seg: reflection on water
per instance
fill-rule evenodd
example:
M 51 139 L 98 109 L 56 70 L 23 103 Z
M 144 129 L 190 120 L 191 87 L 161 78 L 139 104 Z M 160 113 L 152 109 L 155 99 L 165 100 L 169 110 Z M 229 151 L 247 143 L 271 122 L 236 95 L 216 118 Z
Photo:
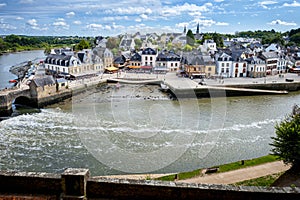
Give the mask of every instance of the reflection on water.
M 53 105 L 38 112 L 20 115 L 0 122 L 0 170 L 42 171 L 53 172 L 61 172 L 68 167 L 82 167 L 91 169 L 92 175 L 118 174 L 126 173 L 118 170 L 129 171 L 130 167 L 140 165 L 140 169 L 156 169 L 156 172 L 172 172 L 185 171 L 265 155 L 270 152 L 270 137 L 274 135 L 274 125 L 286 115 L 291 112 L 292 106 L 300 100 L 300 93 L 293 93 L 286 96 L 272 96 L 234 97 L 223 100 L 219 99 L 207 99 L 175 101 L 168 100 L 155 86 L 135 86 L 129 85 L 123 87 L 120 92 L 131 94 L 129 98 L 112 89 L 104 91 L 61 104 Z M 131 155 L 136 155 L 139 159 L 132 163 L 133 158 L 124 159 L 114 152 L 117 148 Z M 164 148 L 168 151 L 173 150 L 169 155 L 174 160 L 168 160 L 161 150 L 161 155 L 153 154 L 148 157 L 147 153 L 158 151 Z M 150 164 L 149 157 L 156 155 L 153 163 L 156 167 L 143 167 Z M 145 94 L 162 97 L 154 99 L 139 98 Z M 104 143 L 101 139 L 105 139 L 110 143 Z M 104 154 L 109 157 L 97 157 Z M 175 151 L 180 148 L 185 151 Z M 227 110 L 221 110 L 225 106 Z M 197 108 L 195 110 L 195 100 Z

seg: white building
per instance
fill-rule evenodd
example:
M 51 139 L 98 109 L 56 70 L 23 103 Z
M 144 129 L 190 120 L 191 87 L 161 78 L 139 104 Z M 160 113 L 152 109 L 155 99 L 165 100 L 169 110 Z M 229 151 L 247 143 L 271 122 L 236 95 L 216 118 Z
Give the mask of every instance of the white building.
M 216 73 L 218 76 L 227 77 L 233 77 L 233 60 L 231 56 L 225 53 L 220 54 L 222 55 L 216 54 Z
M 141 65 L 144 66 L 150 66 L 155 67 L 156 65 L 156 60 L 157 54 L 156 50 L 155 50 L 151 48 L 146 48 L 146 49 L 142 51 L 141 58 Z

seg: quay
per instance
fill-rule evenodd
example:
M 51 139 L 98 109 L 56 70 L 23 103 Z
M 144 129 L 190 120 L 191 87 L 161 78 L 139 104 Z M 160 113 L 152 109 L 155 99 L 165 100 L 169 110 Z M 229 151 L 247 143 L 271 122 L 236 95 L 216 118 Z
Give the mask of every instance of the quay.
M 163 82 L 169 88 L 167 92 L 168 92 L 172 95 L 174 99 L 183 98 L 209 98 L 220 97 L 241 96 L 264 95 L 279 95 L 288 94 L 289 91 L 296 91 L 300 90 L 300 77 L 296 74 L 286 74 L 286 77 L 294 81 L 290 82 L 285 82 L 286 79 L 281 77 L 254 78 L 227 78 L 222 80 L 212 79 L 205 79 L 205 86 L 198 83 L 203 80 L 192 80 L 188 78 L 178 77 L 175 73 L 159 74 L 139 74 L 122 72 L 117 74 L 104 74 L 84 79 L 69 81 L 62 83 L 55 82 L 54 78 L 37 77 L 28 84 L 27 80 L 23 80 L 17 87 L 6 89 L 0 91 L 0 116 L 9 116 L 12 112 L 12 103 L 27 105 L 34 107 L 40 108 L 50 104 L 57 103 L 73 96 L 98 87 L 99 85 L 107 83 L 136 84 L 152 84 L 159 85 Z

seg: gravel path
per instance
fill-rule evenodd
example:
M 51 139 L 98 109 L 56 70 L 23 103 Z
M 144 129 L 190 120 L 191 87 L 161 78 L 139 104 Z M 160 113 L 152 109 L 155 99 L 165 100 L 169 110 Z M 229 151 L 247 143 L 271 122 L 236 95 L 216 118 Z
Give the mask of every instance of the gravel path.
M 189 179 L 183 180 L 177 181 L 179 182 L 192 183 L 196 183 L 217 184 L 230 184 L 261 177 L 277 173 L 286 171 L 291 167 L 287 165 L 286 165 L 281 161 L 275 161 L 277 162 L 272 162 L 260 165 L 245 168 L 231 171 L 222 173 L 218 173 L 214 174 L 206 175 Z

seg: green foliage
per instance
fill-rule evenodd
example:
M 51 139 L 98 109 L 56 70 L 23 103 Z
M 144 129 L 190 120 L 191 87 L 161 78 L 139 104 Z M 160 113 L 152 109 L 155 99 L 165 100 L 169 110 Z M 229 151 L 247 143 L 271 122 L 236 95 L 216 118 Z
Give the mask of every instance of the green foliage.
M 290 37 L 290 41 L 296 43 L 296 44 L 300 44 L 300 32 L 294 34 Z
M 274 147 L 272 150 L 272 154 L 277 156 L 283 160 L 285 164 L 291 164 L 294 166 L 299 166 L 300 164 L 300 109 L 296 104 L 293 108 L 293 112 L 289 115 L 282 121 L 281 122 L 276 124 L 275 126 L 275 130 L 276 136 L 272 137 L 273 141 L 270 145 Z
M 191 46 L 194 46 L 195 40 L 193 32 L 189 29 L 186 35 L 186 41 L 187 39 L 186 43 Z
M 273 155 L 266 155 L 268 156 L 264 156 L 257 158 L 246 160 L 244 160 L 244 164 L 242 166 L 241 161 L 231 163 L 218 166 L 219 168 L 218 173 L 230 171 L 248 167 L 253 166 L 254 166 L 270 162 L 274 162 L 274 161 L 278 160 L 278 157 Z M 198 176 L 202 175 L 201 174 L 202 169 L 197 169 L 189 172 L 185 172 L 179 173 L 178 174 L 177 178 L 180 180 L 192 178 Z M 175 174 L 166 176 L 162 177 L 156 179 L 158 180 L 167 181 L 174 181 L 175 179 Z
M 225 172 L 233 170 L 235 170 L 252 166 L 254 166 L 270 162 L 274 162 L 275 161 L 279 158 L 273 155 L 268 155 L 266 156 L 265 156 L 253 159 L 248 160 L 244 160 L 244 165 L 242 165 L 240 161 L 222 165 L 219 166 L 219 171 L 217 172 Z
M 120 40 L 119 38 L 111 37 L 107 39 L 107 41 L 106 45 L 108 49 L 110 49 L 119 48 Z
M 184 46 L 184 51 L 189 52 L 193 50 L 193 47 L 191 45 L 187 44 Z
M 140 49 L 142 45 L 142 41 L 140 39 L 136 39 L 134 40 L 135 42 L 135 48 L 136 50 Z
M 272 186 L 272 185 L 275 181 L 276 180 L 284 173 L 282 172 L 274 174 L 266 176 L 265 176 L 258 178 L 244 181 L 233 184 L 233 185 L 240 186 L 261 186 L 268 187 Z
M 77 50 L 81 50 L 90 48 L 91 45 L 90 44 L 87 40 L 83 39 L 78 43 L 80 44 L 76 45 L 75 49 Z

